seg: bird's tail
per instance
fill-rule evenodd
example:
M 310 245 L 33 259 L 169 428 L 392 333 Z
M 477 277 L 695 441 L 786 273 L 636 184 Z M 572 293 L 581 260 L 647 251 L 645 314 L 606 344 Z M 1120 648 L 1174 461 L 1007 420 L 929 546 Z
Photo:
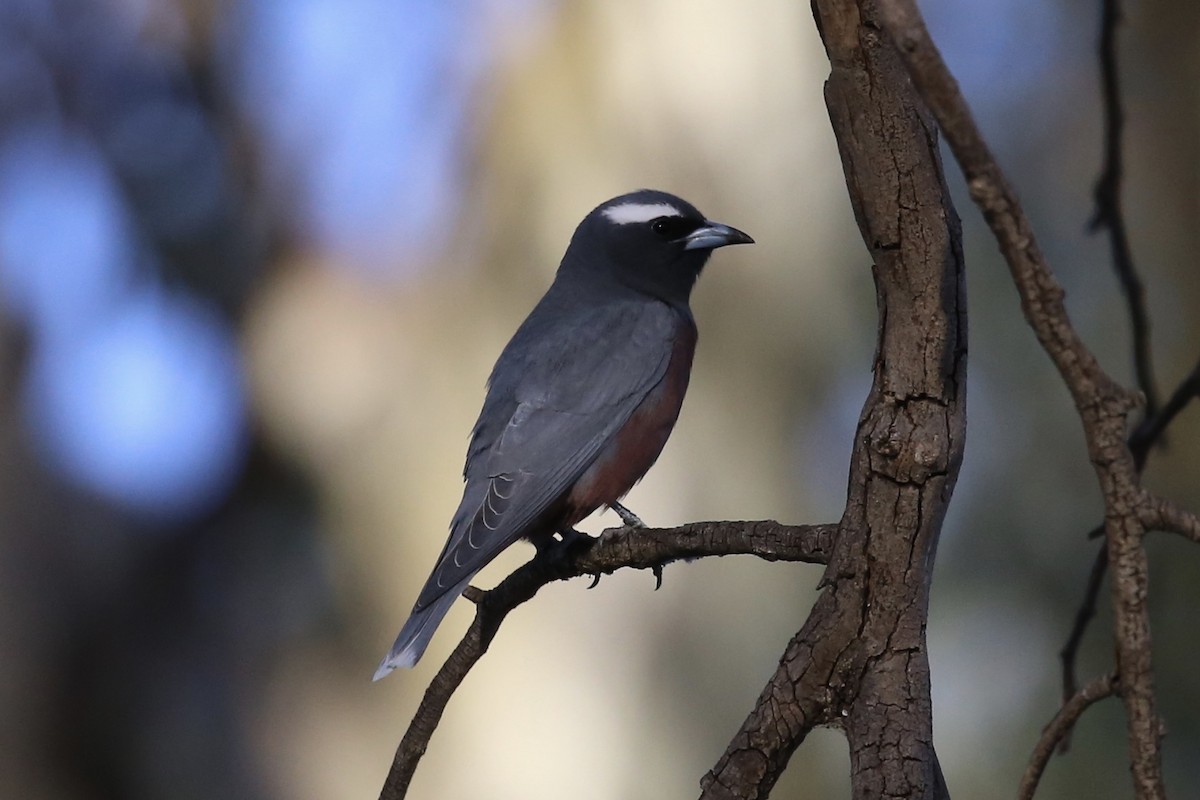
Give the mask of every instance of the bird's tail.
M 373 681 L 377 681 L 397 668 L 411 668 L 420 659 L 436 630 L 453 603 L 467 586 L 475 573 L 471 573 L 425 608 L 414 610 L 402 628 L 393 646 L 374 674 Z

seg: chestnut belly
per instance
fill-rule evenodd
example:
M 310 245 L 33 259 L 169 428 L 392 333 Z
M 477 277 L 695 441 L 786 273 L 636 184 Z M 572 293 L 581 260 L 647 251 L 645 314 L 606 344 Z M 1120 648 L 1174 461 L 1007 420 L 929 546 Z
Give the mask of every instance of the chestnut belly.
M 694 326 L 688 325 L 678 338 L 662 380 L 647 395 L 628 420 L 574 485 L 565 498 L 564 526 L 572 526 L 601 506 L 618 501 L 642 478 L 658 458 L 677 420 L 689 380 L 696 338 Z

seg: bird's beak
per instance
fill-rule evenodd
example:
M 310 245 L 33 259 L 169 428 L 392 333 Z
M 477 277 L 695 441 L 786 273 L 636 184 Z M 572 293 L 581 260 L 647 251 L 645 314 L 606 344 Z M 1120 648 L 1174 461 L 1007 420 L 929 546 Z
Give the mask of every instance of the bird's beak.
M 682 239 L 685 250 L 714 249 L 728 245 L 754 243 L 753 239 L 745 233 L 730 226 L 707 219 L 702 226 L 694 230 Z

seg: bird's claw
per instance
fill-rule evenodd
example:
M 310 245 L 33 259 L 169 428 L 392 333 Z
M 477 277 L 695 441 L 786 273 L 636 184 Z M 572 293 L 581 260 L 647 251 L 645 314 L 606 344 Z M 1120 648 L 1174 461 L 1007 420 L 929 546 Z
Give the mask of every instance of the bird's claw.
M 558 531 L 561 541 L 558 546 L 567 551 L 571 551 L 577 548 L 582 547 L 589 543 L 593 543 L 595 538 L 572 528 L 567 527 Z
M 560 539 L 549 537 L 534 542 L 536 550 L 536 558 L 564 567 L 568 566 L 575 555 L 585 552 L 598 540 L 594 537 L 570 528 L 565 528 L 558 531 Z
M 593 574 L 591 584 L 586 588 L 589 590 L 593 589 L 599 584 L 602 574 L 601 572 L 597 572 Z
M 659 564 L 651 567 L 652 572 L 654 575 L 656 583 L 655 587 L 655 591 L 657 591 L 661 588 L 663 579 L 663 565 Z
M 617 501 L 610 504 L 610 508 L 617 513 L 626 527 L 645 528 L 645 523 L 635 514 L 630 510 Z

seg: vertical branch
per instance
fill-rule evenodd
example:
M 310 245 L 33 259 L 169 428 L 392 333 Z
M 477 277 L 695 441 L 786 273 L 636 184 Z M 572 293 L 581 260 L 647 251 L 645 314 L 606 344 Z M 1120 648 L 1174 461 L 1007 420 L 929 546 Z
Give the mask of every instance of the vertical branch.
M 832 67 L 824 93 L 857 223 L 872 260 L 880 324 L 872 390 L 863 407 L 853 443 L 847 504 L 817 603 L 726 752 L 702 782 L 703 798 L 765 798 L 793 752 L 814 725 L 835 723 L 845 731 L 850 750 L 852 795 L 858 800 L 892 797 L 945 798 L 948 794 L 933 745 L 928 654 L 925 637 L 930 580 L 938 538 L 961 463 L 965 435 L 966 317 L 964 268 L 958 219 L 943 178 L 935 126 L 916 96 L 891 43 L 881 33 L 875 0 L 816 0 L 813 12 Z
M 1030 225 L 1013 190 L 982 137 L 957 84 L 945 64 L 912 0 L 889 0 L 883 6 L 885 28 L 899 49 L 915 86 L 932 111 L 966 177 L 971 194 L 995 236 L 1017 288 L 1026 320 L 1059 372 L 1074 401 L 1084 431 L 1088 452 L 1104 499 L 1108 560 L 1111 568 L 1117 669 L 1125 710 L 1135 794 L 1140 800 L 1163 797 L 1160 740 L 1161 724 L 1156 710 L 1148 607 L 1148 564 L 1142 541 L 1146 529 L 1142 521 L 1147 495 L 1140 487 L 1135 462 L 1124 439 L 1127 415 L 1138 400 L 1106 374 L 1074 329 L 1064 306 L 1064 291 L 1044 259 Z
M 1043 731 L 1025 772 L 1022 777 L 1018 791 L 1018 800 L 1032 800 L 1043 773 L 1056 747 L 1065 744 L 1075 724 L 1087 708 L 1096 702 L 1112 695 L 1117 689 L 1117 679 L 1109 673 L 1098 678 L 1078 692 L 1067 698 L 1055 716 Z
M 1164 406 L 1156 414 L 1150 415 L 1134 430 L 1129 439 L 1129 445 L 1139 470 L 1143 467 L 1150 450 L 1161 438 L 1167 428 L 1175 418 L 1191 400 L 1200 397 L 1200 362 L 1197 362 L 1189 374 L 1182 380 Z
M 1149 320 L 1146 309 L 1144 287 L 1135 267 L 1122 207 L 1124 114 L 1121 99 L 1117 51 L 1117 28 L 1121 21 L 1120 0 L 1102 0 L 1101 34 L 1098 48 L 1104 113 L 1104 167 L 1094 189 L 1095 211 L 1090 224 L 1091 230 L 1108 229 L 1113 264 L 1127 303 L 1131 326 L 1135 374 L 1138 386 L 1146 398 L 1146 416 L 1153 416 L 1160 407 L 1153 375 Z
M 1096 602 L 1107 570 L 1108 560 L 1108 549 L 1102 546 L 1097 552 L 1087 582 L 1084 599 L 1077 611 L 1070 635 L 1060 653 L 1063 671 L 1063 703 L 1068 702 L 1078 692 L 1078 680 L 1076 670 L 1077 654 L 1087 628 L 1096 613 Z M 1061 740 L 1061 750 L 1065 753 L 1069 746 L 1069 734 Z M 1100 528 L 1097 533 L 1103 533 Z
M 1200 395 L 1200 362 L 1198 362 L 1157 412 L 1146 417 L 1127 439 L 1137 472 L 1141 474 L 1152 447 L 1160 441 L 1168 426 L 1190 401 Z M 1063 669 L 1063 701 L 1067 701 L 1076 694 L 1078 682 L 1077 673 L 1077 654 L 1087 628 L 1094 616 L 1096 603 L 1108 565 L 1108 551 L 1103 546 L 1096 555 L 1084 595 L 1067 641 L 1060 653 Z M 1061 749 L 1064 753 L 1069 746 L 1069 734 L 1062 739 Z M 1103 533 L 1103 526 L 1093 532 L 1094 537 Z

